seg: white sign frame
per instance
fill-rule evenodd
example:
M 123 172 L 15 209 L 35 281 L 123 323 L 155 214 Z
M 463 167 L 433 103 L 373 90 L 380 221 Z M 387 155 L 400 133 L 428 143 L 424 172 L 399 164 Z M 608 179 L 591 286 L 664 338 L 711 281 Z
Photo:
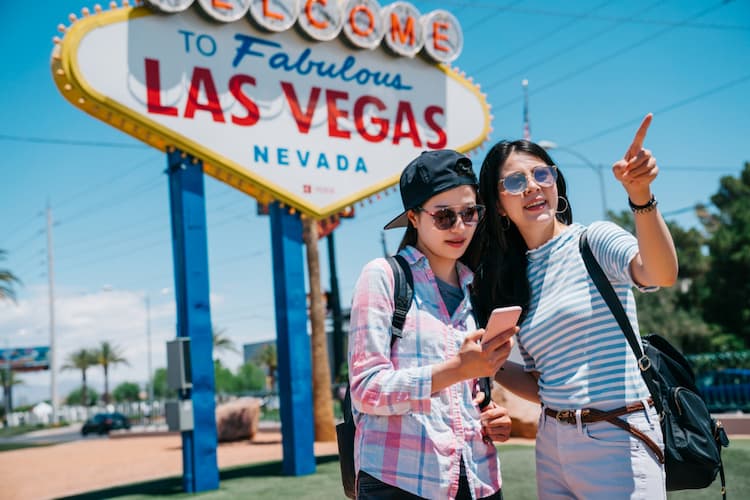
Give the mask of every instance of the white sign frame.
M 355 49 L 338 39 L 327 42 L 313 42 L 293 30 L 277 33 L 264 32 L 246 22 L 216 24 L 191 9 L 174 15 L 156 15 L 146 7 L 126 7 L 83 17 L 70 26 L 52 53 L 53 77 L 62 94 L 77 107 L 161 151 L 173 147 L 204 161 L 204 172 L 266 203 L 276 199 L 317 219 L 336 214 L 396 184 L 403 167 L 423 150 L 449 148 L 468 153 L 488 139 L 491 119 L 489 105 L 477 86 L 447 65 L 393 56 L 381 48 L 370 50 Z M 381 138 L 384 121 L 388 121 L 388 133 Z

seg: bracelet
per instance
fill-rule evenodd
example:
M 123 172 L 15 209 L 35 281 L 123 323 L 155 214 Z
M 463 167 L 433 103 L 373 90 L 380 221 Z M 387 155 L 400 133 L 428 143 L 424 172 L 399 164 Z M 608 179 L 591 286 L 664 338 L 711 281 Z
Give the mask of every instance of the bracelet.
M 642 205 L 638 205 L 634 204 L 628 197 L 628 203 L 631 210 L 634 214 L 641 214 L 650 212 L 656 209 L 658 202 L 655 198 L 653 194 L 652 194 L 650 199 L 647 203 Z

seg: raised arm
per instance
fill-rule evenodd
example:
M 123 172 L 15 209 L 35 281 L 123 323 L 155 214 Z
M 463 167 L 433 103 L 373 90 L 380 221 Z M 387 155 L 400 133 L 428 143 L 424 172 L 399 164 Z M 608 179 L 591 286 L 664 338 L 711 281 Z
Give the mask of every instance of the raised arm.
M 628 195 L 634 218 L 639 250 L 638 254 L 631 263 L 630 271 L 635 282 L 643 286 L 672 286 L 677 279 L 678 267 L 677 255 L 671 235 L 657 207 L 656 201 L 651 190 L 651 184 L 659 173 L 656 161 L 650 150 L 643 148 L 643 143 L 654 115 L 650 114 L 646 115 L 624 157 L 613 165 L 613 172 L 616 179 L 622 183 Z

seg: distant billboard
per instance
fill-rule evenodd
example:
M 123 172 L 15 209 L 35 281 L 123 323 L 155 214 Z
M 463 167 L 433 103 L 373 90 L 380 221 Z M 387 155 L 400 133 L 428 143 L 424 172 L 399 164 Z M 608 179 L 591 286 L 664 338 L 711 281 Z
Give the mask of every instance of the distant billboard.
M 14 371 L 20 372 L 44 370 L 49 369 L 50 362 L 49 355 L 50 350 L 48 346 L 41 346 L 37 347 L 0 349 L 0 370 L 7 370 L 10 362 L 10 368 Z

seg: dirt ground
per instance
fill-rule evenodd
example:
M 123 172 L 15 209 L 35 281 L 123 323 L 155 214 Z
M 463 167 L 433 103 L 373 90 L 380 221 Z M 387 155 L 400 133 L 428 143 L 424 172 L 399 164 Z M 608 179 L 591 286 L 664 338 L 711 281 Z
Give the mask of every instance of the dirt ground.
M 45 447 L 22 449 L 0 453 L 0 498 L 5 500 L 18 499 L 46 499 L 87 492 L 110 487 L 172 476 L 180 476 L 182 472 L 181 437 L 177 434 L 167 435 L 129 437 L 77 441 Z M 276 430 L 263 430 L 251 441 L 220 444 L 217 451 L 218 467 L 222 468 L 282 459 L 281 434 Z M 334 454 L 338 452 L 336 442 L 324 443 L 315 443 L 315 455 L 320 456 Z

